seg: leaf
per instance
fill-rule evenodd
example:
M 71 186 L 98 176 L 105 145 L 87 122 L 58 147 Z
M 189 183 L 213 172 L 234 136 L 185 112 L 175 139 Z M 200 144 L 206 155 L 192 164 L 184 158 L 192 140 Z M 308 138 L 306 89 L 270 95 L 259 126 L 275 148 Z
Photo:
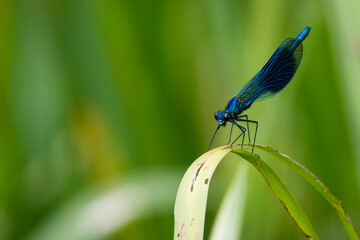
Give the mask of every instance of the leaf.
M 224 156 L 232 150 L 226 147 L 221 147 L 214 149 L 207 152 L 201 156 L 189 167 L 182 180 L 179 187 L 176 199 L 175 208 L 175 226 L 174 239 L 182 240 L 189 239 L 203 239 L 203 238 L 206 204 L 209 184 L 212 176 L 217 166 Z
M 304 212 L 295 199 L 286 187 L 275 173 L 262 159 L 251 153 L 247 151 L 241 150 L 232 151 L 245 159 L 255 166 L 265 179 L 270 187 L 274 193 L 283 204 L 286 209 L 290 215 L 302 231 L 303 231 L 304 235 L 310 239 L 318 239 L 318 237 L 310 222 L 307 218 Z
M 266 163 L 257 156 L 245 150 L 241 150 L 239 146 L 234 146 L 232 150 L 229 146 L 224 146 L 212 150 L 202 155 L 189 167 L 182 180 L 179 187 L 175 205 L 175 224 L 174 239 L 178 240 L 193 239 L 203 239 L 206 205 L 209 184 L 212 176 L 217 166 L 226 154 L 232 151 L 245 159 L 254 165 L 263 176 L 275 194 L 284 205 L 293 219 L 303 232 L 309 239 L 318 239 L 317 235 L 306 216 L 294 198 L 290 193 L 282 182 Z
M 350 239 L 355 240 L 359 240 L 360 238 L 353 225 L 349 216 L 342 205 L 340 200 L 339 200 L 330 192 L 329 188 L 322 183 L 316 176 L 303 166 L 288 156 L 283 154 L 276 150 L 266 146 L 259 145 L 255 145 L 255 148 L 268 153 L 272 155 L 275 159 L 280 160 L 286 164 L 304 179 L 312 185 L 315 189 L 319 191 L 322 195 L 335 209 Z

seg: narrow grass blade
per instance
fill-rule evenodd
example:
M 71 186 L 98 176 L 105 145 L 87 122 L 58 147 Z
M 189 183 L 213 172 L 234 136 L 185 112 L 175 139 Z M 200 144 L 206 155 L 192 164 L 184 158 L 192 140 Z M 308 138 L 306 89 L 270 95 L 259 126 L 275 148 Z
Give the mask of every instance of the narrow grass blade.
M 286 164 L 308 182 L 317 190 L 321 193 L 324 198 L 334 207 L 348 235 L 351 240 L 359 240 L 360 238 L 349 216 L 342 205 L 340 200 L 339 200 L 330 192 L 329 188 L 322 183 L 316 176 L 303 166 L 288 156 L 283 154 L 278 151 L 266 146 L 259 145 L 255 145 L 255 148 L 270 154 L 277 159 L 280 160 Z
M 231 183 L 223 200 L 218 213 L 217 214 L 209 239 L 212 240 L 226 239 L 227 240 L 239 240 L 241 235 L 242 228 L 242 224 L 244 215 L 247 185 L 247 175 L 248 165 L 240 163 L 237 168 L 236 172 Z
M 271 168 L 260 158 L 254 154 L 243 150 L 234 150 L 233 152 L 237 154 L 245 159 L 251 163 L 262 175 L 274 193 L 283 204 L 286 209 L 290 215 L 308 239 L 319 239 L 317 235 L 310 222 L 301 208 L 295 199 L 283 183 Z

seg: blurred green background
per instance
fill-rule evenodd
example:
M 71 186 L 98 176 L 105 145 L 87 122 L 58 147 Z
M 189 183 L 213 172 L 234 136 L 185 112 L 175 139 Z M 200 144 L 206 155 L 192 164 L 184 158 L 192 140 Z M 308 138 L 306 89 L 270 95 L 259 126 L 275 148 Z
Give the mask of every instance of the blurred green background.
M 173 208 L 178 185 L 188 166 L 206 150 L 216 126 L 213 112 L 223 109 L 228 101 L 263 65 L 283 39 L 296 36 L 306 25 L 313 28 L 304 43 L 303 60 L 294 78 L 284 91 L 269 100 L 255 104 L 247 112 L 250 118 L 260 121 L 257 143 L 271 146 L 299 161 L 320 178 L 343 203 L 358 230 L 360 226 L 360 64 L 360 2 L 356 0 L 296 0 L 248 1 L 244 0 L 170 1 L 163 0 L 125 1 L 66 0 L 62 1 L 2 1 L 0 6 L 0 239 L 171 239 L 173 234 Z M 250 167 L 242 239 L 305 239 L 256 170 Z M 334 211 L 319 194 L 285 167 L 270 161 L 307 213 L 321 239 L 348 239 Z M 207 238 L 221 198 L 230 179 L 234 160 L 221 165 L 212 182 L 207 215 Z M 224 145 L 227 141 L 229 126 L 218 135 L 213 146 Z

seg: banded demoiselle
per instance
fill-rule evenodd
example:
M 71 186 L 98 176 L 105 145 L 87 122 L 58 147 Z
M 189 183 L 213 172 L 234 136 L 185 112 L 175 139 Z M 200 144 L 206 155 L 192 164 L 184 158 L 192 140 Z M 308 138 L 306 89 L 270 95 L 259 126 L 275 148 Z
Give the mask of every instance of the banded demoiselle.
M 231 99 L 225 110 L 216 112 L 214 116 L 217 121 L 218 125 L 211 141 L 209 148 L 218 130 L 221 126 L 225 126 L 227 122 L 232 123 L 228 145 L 230 143 L 232 131 L 234 125 L 241 130 L 241 134 L 232 142 L 231 146 L 242 136 L 242 147 L 244 142 L 245 133 L 249 128 L 249 123 L 254 123 L 256 126 L 253 143 L 252 151 L 253 153 L 255 143 L 258 125 L 258 122 L 253 120 L 249 120 L 247 115 L 240 115 L 254 103 L 252 102 L 264 100 L 273 96 L 283 89 L 290 81 L 293 77 L 301 61 L 303 49 L 302 45 L 302 41 L 306 38 L 310 31 L 311 27 L 307 27 L 301 31 L 297 38 L 288 38 L 283 41 L 260 71 L 246 83 L 236 96 Z M 243 122 L 247 124 L 247 128 L 246 128 L 237 122 Z M 248 130 L 249 142 L 250 142 L 250 134 Z

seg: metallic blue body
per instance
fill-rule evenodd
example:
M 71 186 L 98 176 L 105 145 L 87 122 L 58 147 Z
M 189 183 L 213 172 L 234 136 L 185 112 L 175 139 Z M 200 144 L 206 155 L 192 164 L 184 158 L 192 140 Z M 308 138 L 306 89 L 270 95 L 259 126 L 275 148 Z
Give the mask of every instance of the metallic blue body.
M 225 126 L 228 121 L 239 127 L 244 134 L 246 129 L 235 122 L 238 121 L 258 123 L 256 121 L 248 120 L 246 115 L 239 116 L 242 112 L 250 107 L 253 102 L 263 100 L 273 96 L 282 90 L 290 81 L 293 77 L 301 61 L 303 49 L 302 45 L 302 41 L 306 38 L 310 31 L 311 27 L 305 27 L 296 38 L 289 38 L 284 40 L 275 51 L 260 71 L 251 78 L 244 86 L 235 97 L 230 100 L 225 110 L 226 111 L 220 111 L 215 113 L 215 118 L 217 121 L 219 126 Z M 245 121 L 242 117 L 246 117 Z
M 311 28 L 310 27 L 306 27 L 306 28 L 302 30 L 300 34 L 298 35 L 297 40 L 298 38 L 301 42 L 302 41 L 306 38 L 309 33 Z
M 307 27 L 297 36 L 299 37 L 291 39 L 289 38 L 284 40 L 276 50 L 261 70 L 252 78 L 251 78 L 239 92 L 236 97 L 232 98 L 224 111 L 232 114 L 231 115 L 235 117 L 251 106 L 252 102 L 263 100 L 273 96 L 285 87 L 290 81 L 294 75 L 300 63 L 303 49 L 302 46 L 302 42 L 309 33 L 310 29 L 311 28 Z M 219 118 L 216 120 L 224 120 L 223 118 Z M 219 115 L 219 117 L 223 116 L 225 115 Z
M 231 99 L 227 107 L 226 108 L 225 112 L 233 113 L 237 113 L 244 110 L 245 108 L 245 103 L 243 102 L 241 102 L 235 97 Z

